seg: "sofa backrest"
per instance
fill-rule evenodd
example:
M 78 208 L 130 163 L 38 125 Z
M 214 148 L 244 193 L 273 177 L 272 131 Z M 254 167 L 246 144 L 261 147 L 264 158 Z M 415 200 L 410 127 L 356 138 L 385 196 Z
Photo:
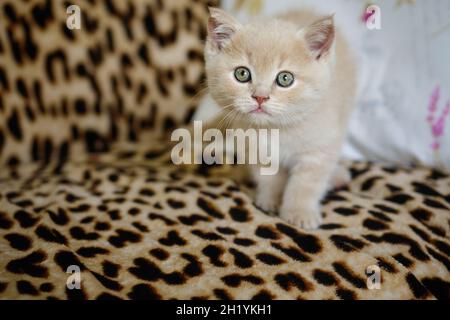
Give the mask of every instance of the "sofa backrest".
M 142 134 L 149 131 L 158 134 L 187 122 L 194 111 L 196 104 L 195 96 L 203 84 L 204 77 L 203 62 L 203 41 L 206 34 L 207 5 L 215 5 L 214 1 L 174 0 L 128 0 L 76 1 L 77 7 L 71 6 L 71 2 L 60 0 L 33 0 L 27 1 L 7 0 L 0 3 L 0 164 L 13 166 L 28 162 L 47 162 L 54 158 L 66 159 L 75 154 L 107 151 L 116 141 L 139 141 Z

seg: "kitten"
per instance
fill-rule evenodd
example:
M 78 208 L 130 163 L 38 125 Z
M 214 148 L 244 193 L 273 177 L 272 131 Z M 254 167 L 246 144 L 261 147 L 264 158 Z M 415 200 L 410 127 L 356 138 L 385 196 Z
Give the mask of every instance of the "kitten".
M 277 175 L 261 176 L 257 167 L 253 169 L 257 187 L 256 205 L 265 210 L 278 211 L 281 218 L 295 225 L 309 229 L 317 228 L 321 222 L 320 201 L 332 179 L 342 183 L 345 178 L 337 163 L 355 93 L 355 76 L 354 65 L 347 46 L 335 28 L 332 16 L 320 17 L 308 11 L 292 12 L 273 19 L 256 21 L 243 25 L 221 9 L 211 8 L 205 50 L 206 71 L 209 93 L 224 111 L 218 121 L 226 115 L 228 120 L 232 119 L 230 127 L 276 128 L 280 129 L 280 169 Z

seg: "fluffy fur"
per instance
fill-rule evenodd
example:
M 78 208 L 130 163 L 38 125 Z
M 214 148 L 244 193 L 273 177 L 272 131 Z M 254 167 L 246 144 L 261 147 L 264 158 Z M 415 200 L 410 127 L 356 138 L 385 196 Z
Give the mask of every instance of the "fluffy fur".
M 265 19 L 242 25 L 221 9 L 210 9 L 210 15 L 205 53 L 206 68 L 209 91 L 214 100 L 222 107 L 223 112 L 217 120 L 229 127 L 244 127 L 278 128 L 280 132 L 280 172 L 273 176 L 261 176 L 258 169 L 253 171 L 257 186 L 256 204 L 267 211 L 278 211 L 281 217 L 291 223 L 304 228 L 316 228 L 321 224 L 320 201 L 334 172 L 338 172 L 333 181 L 342 183 L 343 174 L 336 166 L 351 109 L 355 90 L 355 77 L 354 66 L 347 47 L 334 25 L 332 16 L 320 17 L 311 12 L 294 12 L 271 19 Z M 277 85 L 275 80 L 279 71 L 290 71 L 296 79 L 290 87 L 284 88 Z M 252 81 L 240 84 L 234 77 L 234 70 L 241 66 L 248 68 L 252 75 Z M 261 106 L 265 112 L 250 112 L 259 106 L 253 96 L 269 97 Z

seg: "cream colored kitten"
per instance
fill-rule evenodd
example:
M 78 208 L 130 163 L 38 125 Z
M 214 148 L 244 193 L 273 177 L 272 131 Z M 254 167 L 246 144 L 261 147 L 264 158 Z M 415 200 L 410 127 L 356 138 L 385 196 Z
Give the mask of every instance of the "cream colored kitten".
M 335 29 L 332 16 L 319 17 L 310 12 L 294 12 L 269 20 L 265 19 L 242 25 L 221 9 L 211 8 L 205 52 L 206 69 L 209 91 L 214 100 L 223 108 L 224 112 L 218 120 L 228 114 L 226 122 L 231 119 L 230 128 L 278 128 L 280 132 L 280 172 L 273 176 L 261 176 L 258 169 L 253 171 L 257 185 L 256 204 L 266 210 L 279 211 L 280 217 L 291 223 L 304 228 L 317 228 L 321 222 L 320 201 L 335 170 L 342 174 L 337 168 L 337 162 L 353 102 L 355 87 L 355 75 L 354 66 L 346 45 L 340 35 Z

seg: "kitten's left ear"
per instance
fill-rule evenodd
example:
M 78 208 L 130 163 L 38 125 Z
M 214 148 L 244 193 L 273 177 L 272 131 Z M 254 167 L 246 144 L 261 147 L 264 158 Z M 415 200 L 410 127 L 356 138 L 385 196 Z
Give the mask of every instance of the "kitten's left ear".
M 210 15 L 208 22 L 208 34 L 207 41 L 215 48 L 219 50 L 226 46 L 226 45 L 239 28 L 241 25 L 230 15 L 223 10 L 217 8 L 209 7 Z
M 332 49 L 335 36 L 335 30 L 333 16 L 327 16 L 315 22 L 305 29 L 302 29 L 300 32 L 306 42 L 308 48 L 315 58 L 318 60 L 325 56 L 329 54 Z

